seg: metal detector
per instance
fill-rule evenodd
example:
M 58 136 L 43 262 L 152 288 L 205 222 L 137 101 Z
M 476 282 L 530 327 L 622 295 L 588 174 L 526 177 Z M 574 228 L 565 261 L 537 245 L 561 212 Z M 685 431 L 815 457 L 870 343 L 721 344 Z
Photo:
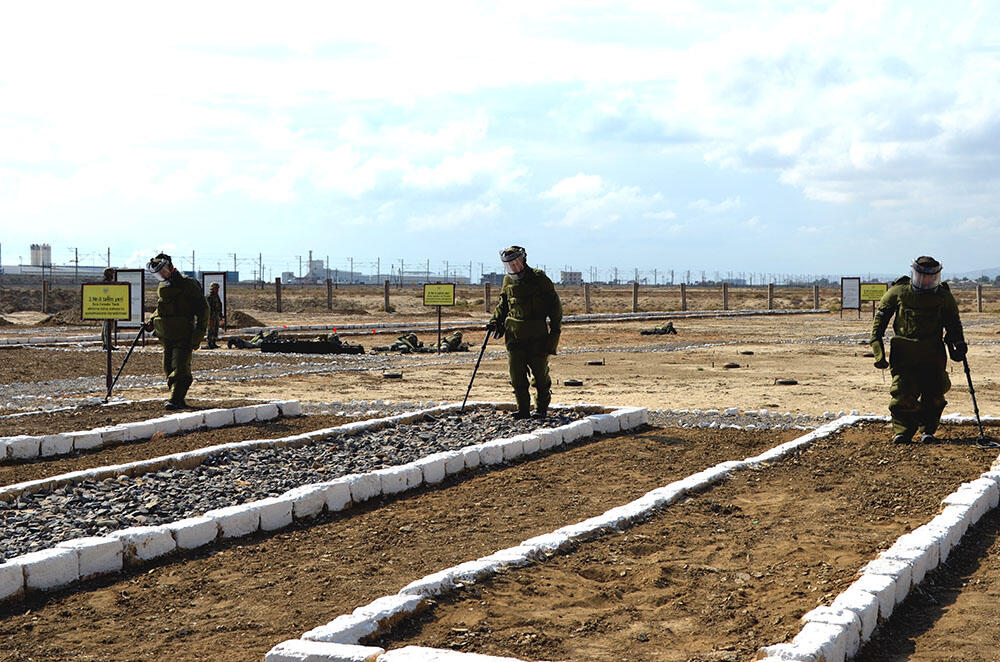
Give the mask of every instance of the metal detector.
M 109 401 L 112 391 L 116 383 L 132 353 L 136 345 L 145 332 L 145 325 L 139 327 L 139 330 L 135 338 L 130 346 L 121 366 L 108 388 L 106 396 L 104 399 L 105 404 Z
M 490 336 L 493 331 L 492 329 L 487 329 L 485 338 L 480 351 L 466 394 L 459 412 L 459 414 L 463 413 L 466 402 L 471 391 L 472 385 L 489 340 Z
M 979 436 L 977 442 L 978 446 L 984 448 L 993 448 L 1000 447 L 1000 443 L 986 436 L 983 428 L 973 385 L 967 357 L 962 358 L 964 370 L 966 375 L 973 406 L 979 431 Z

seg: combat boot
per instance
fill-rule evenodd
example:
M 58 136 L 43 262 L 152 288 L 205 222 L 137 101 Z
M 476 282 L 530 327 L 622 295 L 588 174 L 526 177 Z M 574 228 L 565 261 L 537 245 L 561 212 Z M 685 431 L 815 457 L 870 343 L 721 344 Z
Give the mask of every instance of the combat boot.
M 531 417 L 538 419 L 544 419 L 548 416 L 546 408 L 537 408 L 535 412 Z
M 907 444 L 911 442 L 912 438 L 912 434 L 902 433 L 895 435 L 892 440 L 892 443 L 897 444 Z
M 165 410 L 176 410 L 188 408 L 187 403 L 183 400 L 177 402 L 173 400 L 168 400 L 164 405 Z
M 930 444 L 937 443 L 937 439 L 934 434 L 926 433 L 921 434 L 921 443 L 926 444 Z
M 515 420 L 523 420 L 528 419 L 532 416 L 529 411 L 517 409 L 511 413 L 511 417 Z

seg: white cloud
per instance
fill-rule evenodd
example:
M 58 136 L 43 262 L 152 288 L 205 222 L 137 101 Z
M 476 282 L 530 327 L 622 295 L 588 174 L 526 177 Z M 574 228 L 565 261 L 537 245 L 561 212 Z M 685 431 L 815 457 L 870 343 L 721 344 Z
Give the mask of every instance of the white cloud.
M 695 200 L 689 203 L 688 207 L 693 210 L 700 211 L 712 214 L 719 214 L 738 209 L 742 206 L 742 202 L 739 196 L 729 197 L 719 202 L 714 202 L 704 199 Z
M 541 198 L 554 200 L 554 211 L 557 217 L 545 224 L 553 226 L 599 229 L 626 220 L 635 220 L 653 217 L 672 218 L 672 212 L 665 208 L 663 197 L 658 192 L 647 196 L 637 186 L 617 186 L 604 182 L 599 176 L 580 174 L 564 179 L 542 194 Z
M 414 231 L 461 228 L 466 229 L 478 227 L 499 217 L 500 207 L 496 201 L 489 202 L 469 202 L 457 207 L 450 207 L 439 212 L 419 216 L 409 219 L 407 223 L 408 228 Z

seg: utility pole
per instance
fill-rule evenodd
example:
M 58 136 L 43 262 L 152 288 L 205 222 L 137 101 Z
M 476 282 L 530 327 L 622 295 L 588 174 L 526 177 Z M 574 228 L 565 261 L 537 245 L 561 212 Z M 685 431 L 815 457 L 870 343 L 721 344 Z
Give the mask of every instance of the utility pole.
M 195 252 L 196 251 L 192 250 L 192 277 L 196 277 L 195 260 Z
M 263 289 L 264 275 L 263 270 L 262 257 L 262 253 L 259 252 L 258 257 L 258 269 L 257 273 L 260 281 L 261 289 Z
M 78 254 L 78 248 L 73 247 L 74 252 L 75 276 L 74 275 L 75 280 L 79 281 L 79 276 L 78 267 L 79 263 Z
M 429 283 L 429 276 L 430 270 L 429 265 L 430 261 L 431 260 L 427 259 L 426 264 L 426 270 L 425 283 Z
M 231 255 L 233 259 L 233 268 L 234 276 L 237 269 L 237 258 L 236 253 L 232 253 L 228 255 Z
M 400 261 L 400 269 L 399 273 L 400 277 L 399 282 L 400 284 L 400 288 L 402 288 L 404 283 L 404 261 L 402 258 Z
M 302 273 L 301 256 L 296 256 L 298 260 L 298 264 L 299 266 L 298 270 L 300 279 L 302 277 Z
M 375 283 L 377 284 L 381 282 L 380 263 L 380 257 L 377 257 L 376 264 L 376 276 Z

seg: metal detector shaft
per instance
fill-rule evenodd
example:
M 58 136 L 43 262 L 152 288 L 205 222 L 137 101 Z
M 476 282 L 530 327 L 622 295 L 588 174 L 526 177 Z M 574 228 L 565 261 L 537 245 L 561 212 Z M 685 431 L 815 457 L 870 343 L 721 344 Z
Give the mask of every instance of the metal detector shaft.
M 108 402 L 110 398 L 113 389 L 117 381 L 132 353 L 138 341 L 143 335 L 145 331 L 145 326 L 141 326 L 125 357 L 122 364 L 108 389 L 104 402 Z
M 981 439 L 985 438 L 984 432 L 976 399 L 967 357 L 963 357 L 963 366 L 967 379 L 970 393 Z
M 459 413 L 463 413 L 466 402 L 471 391 L 472 385 L 490 337 L 492 331 L 491 329 L 487 329 L 486 335 L 476 362 L 472 376 Z

